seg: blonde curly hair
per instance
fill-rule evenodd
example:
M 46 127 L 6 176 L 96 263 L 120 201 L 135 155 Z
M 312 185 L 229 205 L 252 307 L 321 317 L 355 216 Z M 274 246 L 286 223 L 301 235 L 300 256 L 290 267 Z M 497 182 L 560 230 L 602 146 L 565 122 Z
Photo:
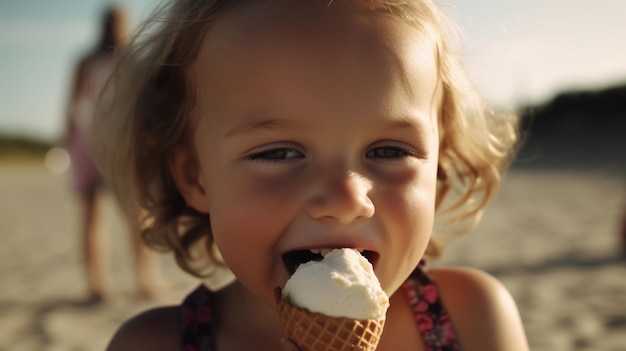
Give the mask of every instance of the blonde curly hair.
M 209 216 L 198 212 L 188 206 L 176 187 L 170 171 L 169 163 L 175 151 L 189 142 L 190 115 L 195 103 L 195 89 L 190 69 L 205 35 L 211 35 L 211 30 L 219 18 L 255 0 L 171 0 L 156 10 L 148 21 L 144 22 L 121 57 L 117 69 L 101 99 L 100 112 L 94 127 L 94 153 L 102 171 L 112 184 L 116 194 L 132 215 L 143 214 L 143 240 L 156 249 L 174 251 L 178 264 L 188 272 L 197 275 L 199 271 L 190 264 L 192 245 L 203 241 L 214 263 L 221 264 L 213 241 Z M 486 110 L 469 85 L 455 53 L 454 27 L 432 0 L 316 0 L 329 8 L 387 13 L 413 25 L 432 38 L 437 48 L 439 77 L 442 85 L 442 96 L 438 114 L 440 145 L 436 207 L 438 218 L 444 218 L 455 232 L 467 231 L 478 222 L 486 206 L 496 193 L 515 152 L 518 141 L 517 120 L 514 115 L 496 116 Z M 435 235 L 430 242 L 426 254 L 431 257 L 439 256 L 443 247 Z

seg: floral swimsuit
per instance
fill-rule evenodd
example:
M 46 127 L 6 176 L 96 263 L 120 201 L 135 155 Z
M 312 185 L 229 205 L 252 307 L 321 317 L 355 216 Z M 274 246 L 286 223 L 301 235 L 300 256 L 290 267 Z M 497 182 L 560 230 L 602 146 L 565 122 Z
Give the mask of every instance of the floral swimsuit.
M 403 290 L 409 301 L 417 324 L 418 329 L 422 336 L 427 351 L 454 351 L 461 350 L 456 333 L 445 309 L 440 300 L 438 290 L 431 277 L 426 270 L 423 260 L 402 286 Z M 182 334 L 183 351 L 217 351 L 214 342 L 214 336 L 211 323 L 212 317 L 212 293 L 202 284 L 197 289 L 187 296 L 181 306 Z

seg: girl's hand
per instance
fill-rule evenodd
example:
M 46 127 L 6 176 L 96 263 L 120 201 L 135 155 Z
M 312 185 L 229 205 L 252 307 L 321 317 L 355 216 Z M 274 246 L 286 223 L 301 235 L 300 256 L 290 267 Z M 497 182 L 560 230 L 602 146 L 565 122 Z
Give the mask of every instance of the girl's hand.
M 301 351 L 299 347 L 291 340 L 287 338 L 282 338 L 280 341 L 283 351 Z

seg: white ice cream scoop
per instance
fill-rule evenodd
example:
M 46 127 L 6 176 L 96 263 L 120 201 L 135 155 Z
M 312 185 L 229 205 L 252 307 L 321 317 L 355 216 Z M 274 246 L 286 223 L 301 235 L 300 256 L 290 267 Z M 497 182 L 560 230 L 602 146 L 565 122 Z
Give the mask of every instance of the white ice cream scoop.
M 370 263 L 355 249 L 335 249 L 325 254 L 322 261 L 311 261 L 300 265 L 288 281 L 282 291 L 282 296 L 295 306 L 332 317 L 341 317 L 362 320 L 384 318 L 389 304 L 389 298 L 382 289 Z

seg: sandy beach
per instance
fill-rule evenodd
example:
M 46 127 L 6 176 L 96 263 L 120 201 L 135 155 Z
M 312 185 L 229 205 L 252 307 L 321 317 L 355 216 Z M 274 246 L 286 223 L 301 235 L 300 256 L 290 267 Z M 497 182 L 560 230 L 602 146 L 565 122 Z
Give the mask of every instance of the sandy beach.
M 621 255 L 619 229 L 626 202 L 626 180 L 624 166 L 614 164 L 592 170 L 569 168 L 517 168 L 508 174 L 501 191 L 476 230 L 455 240 L 446 255 L 434 265 L 460 265 L 481 268 L 493 274 L 510 289 L 519 306 L 532 350 L 539 351 L 584 350 L 607 351 L 626 350 L 626 261 Z M 0 251 L 0 351 L 88 351 L 103 350 L 114 331 L 129 316 L 156 305 L 177 303 L 197 282 L 177 269 L 170 255 L 160 257 L 161 269 L 172 290 L 168 297 L 158 302 L 142 301 L 135 296 L 129 240 L 111 199 L 105 195 L 104 215 L 108 222 L 102 227 L 110 233 L 111 265 L 115 291 L 114 299 L 104 304 L 88 305 L 80 303 L 86 289 L 79 255 L 78 211 L 70 190 L 67 174 L 52 174 L 38 161 L 0 160 L 0 230 L 3 240 Z

